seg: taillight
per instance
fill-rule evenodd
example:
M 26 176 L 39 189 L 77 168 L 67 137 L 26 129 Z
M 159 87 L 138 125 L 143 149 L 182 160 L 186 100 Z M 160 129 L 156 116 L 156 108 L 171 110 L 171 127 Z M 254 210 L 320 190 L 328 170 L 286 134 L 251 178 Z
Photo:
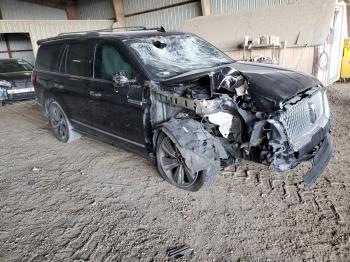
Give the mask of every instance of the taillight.
M 33 85 L 34 87 L 37 81 L 37 77 L 33 72 L 31 76 L 31 81 Z

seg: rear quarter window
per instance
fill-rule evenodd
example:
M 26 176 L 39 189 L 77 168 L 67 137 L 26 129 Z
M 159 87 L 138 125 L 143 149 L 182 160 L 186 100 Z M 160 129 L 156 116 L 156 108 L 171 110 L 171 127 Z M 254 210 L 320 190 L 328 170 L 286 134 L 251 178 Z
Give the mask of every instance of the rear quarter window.
M 47 71 L 58 71 L 60 65 L 61 57 L 63 53 L 65 45 L 63 44 L 55 44 L 53 45 L 45 45 L 40 47 L 38 51 L 37 57 L 35 65 L 35 69 L 37 69 Z

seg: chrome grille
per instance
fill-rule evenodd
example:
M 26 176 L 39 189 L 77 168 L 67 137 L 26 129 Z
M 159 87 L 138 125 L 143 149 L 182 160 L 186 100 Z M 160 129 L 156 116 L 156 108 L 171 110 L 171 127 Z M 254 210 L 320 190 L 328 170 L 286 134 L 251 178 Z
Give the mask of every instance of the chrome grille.
M 286 106 L 286 111 L 280 115 L 279 119 L 283 126 L 288 139 L 290 143 L 294 150 L 298 150 L 302 145 L 299 139 L 313 132 L 320 127 L 318 124 L 321 120 L 324 115 L 325 109 L 325 93 L 319 89 L 308 97 L 304 98 L 300 101 L 293 105 Z

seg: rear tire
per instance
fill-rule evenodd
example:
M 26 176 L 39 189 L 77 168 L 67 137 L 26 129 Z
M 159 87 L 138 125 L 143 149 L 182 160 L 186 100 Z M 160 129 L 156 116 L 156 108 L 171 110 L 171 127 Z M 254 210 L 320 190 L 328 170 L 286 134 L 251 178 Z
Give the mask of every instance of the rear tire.
M 176 145 L 168 136 L 161 132 L 157 139 L 156 148 L 156 152 L 157 166 L 159 171 L 161 175 L 167 182 L 180 188 L 189 191 L 195 192 L 203 189 L 212 185 L 215 181 L 218 174 L 218 170 L 203 170 L 196 173 L 192 173 L 187 167 L 181 154 Z
M 80 138 L 81 136 L 80 134 L 73 130 L 73 128 L 68 119 L 62 108 L 58 103 L 58 102 L 53 99 L 50 99 L 47 104 L 48 104 L 48 115 L 51 126 L 51 127 L 56 138 L 60 141 L 64 143 L 69 143 Z

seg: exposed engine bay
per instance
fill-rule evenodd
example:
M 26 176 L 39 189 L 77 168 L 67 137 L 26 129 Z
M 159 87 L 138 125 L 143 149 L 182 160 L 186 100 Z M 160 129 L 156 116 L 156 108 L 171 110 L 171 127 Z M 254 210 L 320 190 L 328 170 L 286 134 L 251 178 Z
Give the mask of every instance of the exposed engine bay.
M 150 115 L 152 127 L 156 130 L 163 130 L 183 151 L 187 165 L 193 171 L 210 168 L 218 172 L 219 165 L 224 166 L 240 163 L 244 159 L 268 165 L 275 171 L 282 172 L 295 167 L 302 162 L 312 160 L 313 167 L 304 177 L 305 187 L 310 187 L 322 173 L 331 157 L 332 143 L 330 135 L 330 115 L 327 97 L 324 88 L 317 80 L 304 74 L 279 68 L 243 63 L 236 63 L 213 69 L 187 73 L 161 82 L 150 82 L 151 98 L 151 104 Z M 322 166 L 314 160 L 321 160 L 327 163 Z M 201 143 L 192 143 L 199 140 Z

